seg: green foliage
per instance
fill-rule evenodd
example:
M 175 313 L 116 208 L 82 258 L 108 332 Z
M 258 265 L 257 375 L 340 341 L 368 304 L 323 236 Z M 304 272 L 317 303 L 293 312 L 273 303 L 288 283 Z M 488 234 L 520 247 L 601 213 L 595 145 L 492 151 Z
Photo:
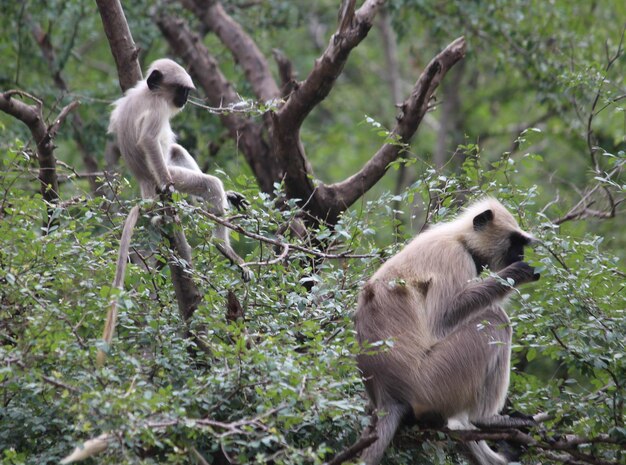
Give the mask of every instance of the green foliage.
M 53 212 L 60 224 L 46 236 L 46 211 L 35 179 L 38 166 L 26 126 L 0 113 L 0 462 L 12 465 L 56 463 L 78 444 L 107 432 L 114 435 L 108 450 L 90 463 L 199 463 L 198 453 L 211 462 L 227 455 L 234 463 L 320 464 L 356 440 L 367 422 L 365 393 L 353 360 L 357 350 L 351 316 L 361 284 L 424 225 L 453 217 L 463 201 L 486 195 L 498 196 L 543 242 L 529 257 L 542 274 L 540 282 L 524 287 L 511 301 L 510 314 L 515 330 L 510 399 L 513 409 L 530 414 L 545 412 L 550 418 L 544 427 L 552 435 L 570 433 L 590 438 L 605 434 L 624 441 L 625 237 L 623 208 L 611 221 L 592 218 L 555 225 L 554 220 L 565 216 L 587 187 L 622 199 L 626 193 L 624 174 L 623 56 L 607 71 L 607 52 L 614 53 L 621 37 L 626 4 L 619 2 L 501 0 L 490 2 L 399 0 L 390 2 L 390 12 L 399 35 L 398 54 L 404 96 L 434 53 L 462 33 L 470 46 L 459 82 L 462 144 L 441 170 L 433 162 L 441 109 L 428 114 L 414 142 L 390 168 L 390 173 L 332 228 L 321 225 L 304 246 L 332 254 L 356 252 L 361 258 L 321 259 L 291 248 L 283 261 L 252 266 L 256 279 L 246 284 L 210 241 L 214 225 L 196 213 L 197 206 L 179 198 L 177 207 L 194 252 L 193 277 L 203 293 L 203 301 L 190 322 L 191 338 L 179 314 L 168 270 L 158 262 L 170 253 L 150 219 L 158 205 L 146 202 L 132 244 L 150 266 L 150 272 L 138 262 L 129 265 L 123 292 L 111 288 L 121 229 L 136 189 L 122 177 L 101 179 L 108 197 L 88 191 L 79 142 L 103 170 L 107 107 L 119 94 L 117 78 L 94 1 L 2 2 L 0 90 L 20 88 L 42 98 L 48 120 L 72 99 L 79 98 L 83 129 L 64 123 L 55 141 L 62 200 Z M 373 28 L 367 40 L 354 50 L 332 94 L 308 117 L 301 136 L 317 177 L 327 183 L 344 179 L 363 165 L 383 142 L 393 142 L 394 116 L 379 28 Z M 283 240 L 278 231 L 298 213 L 294 199 L 282 199 L 290 208 L 278 210 L 273 199 L 259 191 L 242 157 L 215 117 L 191 106 L 173 122 L 181 142 L 195 154 L 201 166 L 223 166 L 227 186 L 244 192 L 252 204 L 247 213 L 232 220 L 249 232 Z M 268 56 L 277 44 L 292 60 L 301 80 L 308 73 L 335 25 L 337 2 L 273 1 L 263 2 L 224 2 Z M 125 11 L 144 63 L 169 52 L 150 17 L 155 1 L 125 2 Z M 459 463 L 443 435 L 439 440 L 390 450 L 385 463 Z M 119 323 L 105 368 L 96 368 L 95 357 L 108 305 L 113 296 L 120 301 Z M 244 100 L 253 95 L 238 65 L 213 35 L 203 39 Z M 234 232 L 232 241 L 248 262 L 271 262 L 282 251 Z M 30 31 L 35 23 L 48 32 L 57 55 L 53 65 L 47 66 Z M 581 445 L 580 452 L 617 464 L 625 458 L 619 446 Z M 245 320 L 229 321 L 225 317 L 229 290 L 245 309 Z M 589 123 L 599 169 L 592 170 L 587 142 Z M 524 458 L 529 463 L 557 463 L 531 450 Z M 320 46 L 311 32 L 314 25 L 327 24 Z M 70 92 L 62 92 L 54 82 L 56 71 L 66 79 Z M 177 3 L 168 6 L 173 14 L 182 14 Z M 593 208 L 607 206 L 593 199 Z
M 15 180 L 26 175 L 27 161 L 20 153 L 7 153 L 2 183 L 4 220 L 0 223 L 0 313 L 2 333 L 0 382 L 4 399 L 0 439 L 6 464 L 54 463 L 81 441 L 112 431 L 116 437 L 97 463 L 189 463 L 195 451 L 209 459 L 223 453 L 240 463 L 320 463 L 356 439 L 366 422 L 364 392 L 353 359 L 358 350 L 350 317 L 360 285 L 380 264 L 379 256 L 395 253 L 399 244 L 380 249 L 375 236 L 394 222 L 392 203 L 431 202 L 431 221 L 445 220 L 455 213 L 458 192 L 468 192 L 471 198 L 490 193 L 504 200 L 544 240 L 531 259 L 542 270 L 542 280 L 515 297 L 511 314 L 516 334 L 511 399 L 515 408 L 528 413 L 545 412 L 553 416 L 548 428 L 593 437 L 600 433 L 623 434 L 619 421 L 623 414 L 624 346 L 623 312 L 626 307 L 622 270 L 616 260 L 600 251 L 600 237 L 566 237 L 534 214 L 536 189 L 521 189 L 506 181 L 518 174 L 516 165 L 507 157 L 494 164 L 483 161 L 478 146 L 466 146 L 467 156 L 461 175 L 447 178 L 431 170 L 397 198 L 387 195 L 347 212 L 335 229 L 320 228 L 315 234 L 329 253 L 357 251 L 366 257 L 310 261 L 312 257 L 292 249 L 286 262 L 254 266 L 255 280 L 247 285 L 209 242 L 212 224 L 199 219 L 194 206 L 179 201 L 186 232 L 194 248 L 194 278 L 204 291 L 203 302 L 190 323 L 191 330 L 208 345 L 208 353 L 185 337 L 166 269 L 148 271 L 130 264 L 123 293 L 110 290 L 120 229 L 128 204 L 83 198 L 59 209 L 60 228 L 46 237 L 39 233 L 44 213 L 40 197 L 15 188 Z M 238 184 L 252 202 L 251 210 L 237 221 L 248 231 L 274 238 L 279 227 L 295 215 L 293 210 L 278 211 L 269 197 Z M 107 305 L 113 294 L 121 301 L 118 328 L 106 367 L 99 369 L 93 363 Z M 140 220 L 134 242 L 142 253 L 168 254 L 147 216 Z M 276 253 L 270 246 L 240 237 L 238 247 L 249 250 L 248 261 L 270 261 Z M 226 321 L 226 295 L 232 290 L 246 310 L 245 320 Z M 444 463 L 447 457 L 432 443 L 423 450 L 432 463 Z M 388 463 L 403 463 L 408 451 L 390 451 Z M 588 451 L 611 460 L 618 452 L 592 449 Z

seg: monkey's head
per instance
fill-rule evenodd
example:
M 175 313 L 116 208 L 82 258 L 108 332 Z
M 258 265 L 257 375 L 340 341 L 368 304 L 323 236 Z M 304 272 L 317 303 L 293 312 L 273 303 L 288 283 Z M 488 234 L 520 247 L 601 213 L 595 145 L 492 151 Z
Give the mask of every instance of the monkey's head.
M 190 76 L 185 69 L 170 59 L 159 59 L 152 63 L 149 68 L 147 74 L 146 82 L 150 92 L 163 98 L 170 106 L 174 114 L 181 110 L 187 101 L 190 91 L 195 90 L 195 87 Z
M 500 202 L 493 198 L 487 198 L 469 206 L 458 220 L 464 225 L 463 242 L 478 265 L 487 265 L 491 271 L 498 271 L 515 262 L 524 260 L 524 247 L 536 244 L 538 240 L 528 233 L 522 230 L 515 219 Z

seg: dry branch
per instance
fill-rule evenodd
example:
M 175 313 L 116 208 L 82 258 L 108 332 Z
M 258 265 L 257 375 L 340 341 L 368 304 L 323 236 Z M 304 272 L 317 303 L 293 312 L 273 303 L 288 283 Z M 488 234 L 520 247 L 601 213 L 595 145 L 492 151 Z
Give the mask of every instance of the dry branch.
M 96 1 L 106 35 L 117 67 L 120 86 L 123 92 L 131 87 L 138 81 L 142 79 L 141 69 L 138 60 L 139 50 L 136 46 L 126 20 L 121 4 L 119 0 L 96 0 Z
M 213 32 L 230 51 L 234 59 L 241 67 L 256 96 L 264 102 L 280 96 L 279 89 L 271 74 L 268 62 L 255 43 L 237 22 L 227 14 L 220 2 L 213 0 L 181 0 L 182 4 L 196 15 L 209 30 Z
M 69 88 L 57 65 L 56 54 L 48 33 L 42 29 L 38 23 L 33 22 L 32 29 L 32 33 L 42 52 L 42 54 L 47 63 L 56 86 L 65 93 L 69 93 Z M 74 130 L 74 138 L 81 155 L 86 168 L 89 173 L 96 173 L 98 170 L 98 165 L 96 160 L 92 155 L 86 145 L 83 135 L 84 122 L 78 113 L 71 113 L 70 122 Z M 87 177 L 91 187 L 91 190 L 94 194 L 102 184 L 97 181 L 97 175 L 91 175 Z
M 351 205 L 373 186 L 386 172 L 390 163 L 398 158 L 417 130 L 428 109 L 429 102 L 435 90 L 449 69 L 465 56 L 465 40 L 461 37 L 452 42 L 429 63 L 414 86 L 410 96 L 401 106 L 401 113 L 398 117 L 396 125 L 390 137 L 398 140 L 393 142 L 384 144 L 378 151 L 363 167 L 360 171 L 342 182 L 328 186 L 321 186 L 319 190 L 322 203 L 330 207 L 334 204 L 336 209 L 331 216 L 336 216 Z

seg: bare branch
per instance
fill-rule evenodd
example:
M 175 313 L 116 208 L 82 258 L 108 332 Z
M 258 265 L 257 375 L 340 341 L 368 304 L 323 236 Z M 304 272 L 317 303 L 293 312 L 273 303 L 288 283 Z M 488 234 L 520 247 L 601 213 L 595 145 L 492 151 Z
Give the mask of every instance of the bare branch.
M 255 43 L 239 24 L 228 15 L 219 1 L 211 0 L 181 0 L 182 4 L 196 15 L 220 40 L 231 52 L 235 61 L 242 67 L 246 77 L 257 97 L 265 102 L 280 96 L 279 89 L 271 74 L 267 60 Z
M 69 92 L 69 88 L 66 82 L 56 64 L 56 54 L 52 44 L 48 33 L 44 31 L 38 23 L 33 22 L 32 29 L 32 33 L 42 52 L 43 56 L 47 63 L 56 86 L 65 93 Z M 79 150 L 82 155 L 83 161 L 88 172 L 94 172 L 98 171 L 98 165 L 96 160 L 92 155 L 84 142 L 83 131 L 84 124 L 81 117 L 78 113 L 73 113 L 70 120 L 72 126 L 74 130 L 74 138 Z M 101 186 L 95 176 L 87 176 L 92 190 L 94 194 Z
M 56 159 L 54 155 L 54 145 L 53 140 L 60 125 L 68 113 L 76 107 L 79 102 L 73 102 L 64 108 L 53 124 L 48 129 L 44 121 L 42 113 L 42 101 L 22 91 L 11 90 L 0 94 L 0 110 L 20 120 L 28 127 L 37 146 L 37 154 L 39 166 L 39 180 L 41 185 L 40 190 L 45 201 L 51 204 L 55 203 L 59 200 L 58 187 L 58 181 L 56 169 Z M 12 97 L 15 95 L 26 96 L 35 100 L 36 105 L 29 105 Z
M 313 69 L 285 105 L 278 113 L 280 124 L 297 131 L 306 117 L 315 106 L 325 99 L 330 92 L 336 80 L 341 73 L 350 53 L 367 35 L 372 26 L 373 20 L 377 12 L 385 0 L 366 0 L 362 7 L 357 10 L 353 19 L 343 18 L 340 27 L 344 27 L 344 30 L 339 30 L 331 37 L 330 42 L 323 54 L 316 61 Z
M 272 54 L 277 64 L 280 78 L 281 80 L 281 86 L 280 95 L 283 97 L 287 97 L 299 84 L 296 82 L 297 74 L 293 67 L 293 63 L 288 58 L 280 49 L 274 47 Z
M 117 67 L 120 86 L 124 92 L 138 81 L 142 79 L 142 75 L 138 60 L 139 50 L 135 44 L 126 20 L 121 4 L 119 0 L 96 0 L 97 5 L 101 16 L 104 29 Z
M 319 187 L 320 196 L 329 200 L 324 201 L 328 205 L 335 203 L 342 212 L 351 205 L 374 185 L 386 172 L 391 162 L 397 159 L 410 141 L 420 124 L 427 110 L 429 101 L 435 90 L 449 69 L 465 56 L 465 39 L 461 37 L 452 42 L 429 63 L 416 83 L 411 94 L 401 107 L 402 112 L 392 133 L 392 138 L 397 137 L 397 141 L 384 144 L 378 151 L 363 167 L 360 171 L 342 182 L 332 185 Z M 330 199 L 336 199 L 331 204 Z
M 301 199 L 302 203 L 306 202 L 307 209 L 314 217 L 332 222 L 336 220 L 332 212 L 329 216 L 328 208 L 337 206 L 335 202 L 325 202 L 314 194 L 315 190 L 313 170 L 306 156 L 299 134 L 302 123 L 315 106 L 327 97 L 344 68 L 350 53 L 367 35 L 372 26 L 374 17 L 385 0 L 366 0 L 362 7 L 351 16 L 352 9 L 348 3 L 341 13 L 339 28 L 332 37 L 321 57 L 316 60 L 313 68 L 307 77 L 292 93 L 282 108 L 272 115 L 272 132 L 275 155 L 285 174 L 283 178 L 287 197 Z

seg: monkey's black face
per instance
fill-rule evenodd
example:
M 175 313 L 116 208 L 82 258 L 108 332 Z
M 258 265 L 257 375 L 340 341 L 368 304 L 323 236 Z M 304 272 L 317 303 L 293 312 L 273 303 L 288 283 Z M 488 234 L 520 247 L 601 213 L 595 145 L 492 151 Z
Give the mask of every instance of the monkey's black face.
M 176 107 L 181 108 L 184 106 L 188 99 L 189 94 L 191 89 L 187 87 L 181 86 L 176 86 L 174 93 L 174 97 L 173 102 Z
M 526 237 L 516 232 L 512 232 L 509 238 L 510 244 L 509 250 L 508 248 L 505 259 L 505 267 L 511 264 L 519 261 L 523 261 L 524 257 L 524 247 L 530 245 L 530 240 Z

